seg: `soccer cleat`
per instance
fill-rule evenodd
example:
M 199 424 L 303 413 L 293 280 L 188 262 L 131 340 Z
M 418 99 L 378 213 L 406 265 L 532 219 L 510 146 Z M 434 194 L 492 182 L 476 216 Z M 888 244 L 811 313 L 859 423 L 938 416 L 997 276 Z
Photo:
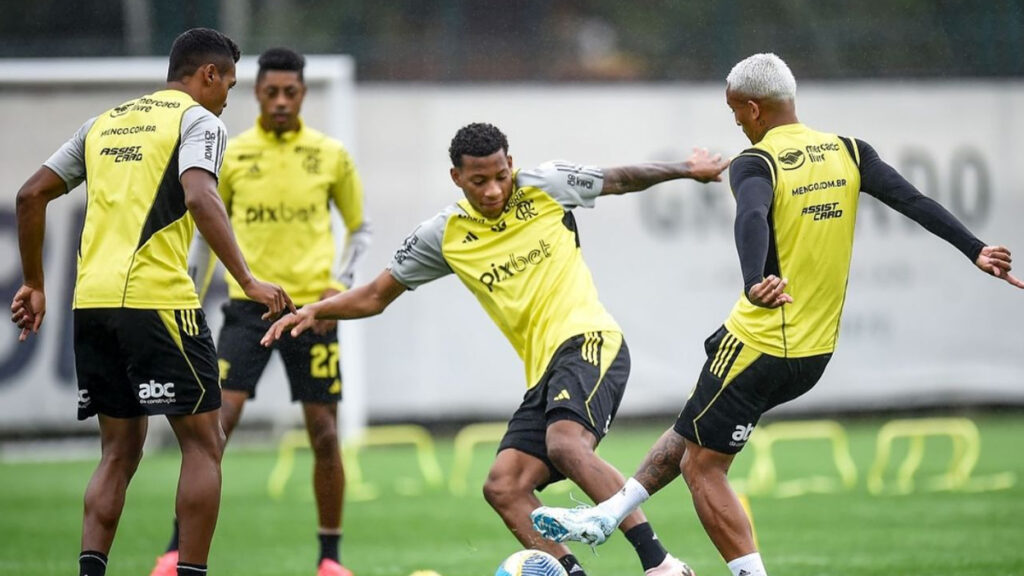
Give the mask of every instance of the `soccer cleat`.
M 156 564 L 150 574 L 150 576 L 177 576 L 177 566 L 179 558 L 179 552 L 176 550 L 171 550 L 163 554 L 157 558 Z
M 592 546 L 602 544 L 618 525 L 616 519 L 596 507 L 581 506 L 573 509 L 543 506 L 534 510 L 531 514 L 533 526 L 543 537 L 556 542 L 562 542 L 569 540 L 582 542 Z
M 353 572 L 332 559 L 324 558 L 320 563 L 318 569 L 317 576 L 353 576 Z
M 657 566 L 645 571 L 645 576 L 695 576 L 695 572 L 685 563 L 669 554 L 668 554 L 661 564 Z

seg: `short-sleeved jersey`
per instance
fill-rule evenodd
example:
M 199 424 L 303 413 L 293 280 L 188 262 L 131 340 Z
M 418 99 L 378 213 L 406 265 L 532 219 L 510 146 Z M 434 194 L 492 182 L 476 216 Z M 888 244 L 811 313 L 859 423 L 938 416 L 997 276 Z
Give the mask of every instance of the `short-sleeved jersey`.
M 199 302 L 185 264 L 195 225 L 187 210 L 180 175 L 189 168 L 202 168 L 217 176 L 227 138 L 223 124 L 187 94 L 177 90 L 163 90 L 124 103 L 86 122 L 81 129 L 44 164 L 64 179 L 69 191 L 85 179 L 87 186 L 87 210 L 79 248 L 73 308 L 198 309 Z
M 835 135 L 814 131 L 801 124 L 788 124 L 771 129 L 757 145 L 743 152 L 740 156 L 753 156 L 764 162 L 773 180 L 773 198 L 768 217 L 770 230 L 769 251 L 763 272 L 788 279 L 787 291 L 793 298 L 794 302 L 775 309 L 756 307 L 742 294 L 724 325 L 745 344 L 766 354 L 783 357 L 804 357 L 832 352 L 836 345 L 847 286 L 861 181 L 855 143 Z
M 464 199 L 448 207 L 418 227 L 396 253 L 390 265 L 391 273 L 396 280 L 411 289 L 453 272 L 475 296 L 524 361 L 528 389 L 537 384 L 558 346 L 573 336 L 592 331 L 622 331 L 600 302 L 591 274 L 582 257 L 576 223 L 571 209 L 577 206 L 592 207 L 603 186 L 603 174 L 599 169 L 560 162 L 548 162 L 535 169 L 516 172 L 513 192 L 503 213 L 495 219 L 485 218 Z
M 218 188 L 227 208 L 237 240 L 254 276 L 281 285 L 297 305 L 316 302 L 327 288 L 345 289 L 331 277 L 337 249 L 331 229 L 330 203 L 335 203 L 349 232 L 361 228 L 364 222 L 362 185 L 350 155 L 341 143 L 305 125 L 278 137 L 274 132 L 264 130 L 257 121 L 257 125 L 228 142 Z M 229 296 L 236 299 L 247 298 L 234 278 L 227 277 Z

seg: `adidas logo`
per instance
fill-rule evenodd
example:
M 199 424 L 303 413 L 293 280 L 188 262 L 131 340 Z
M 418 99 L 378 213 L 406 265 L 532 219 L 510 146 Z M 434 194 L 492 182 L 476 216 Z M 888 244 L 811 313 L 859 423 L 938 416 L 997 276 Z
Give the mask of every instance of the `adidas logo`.
M 478 240 L 478 236 L 476 236 L 473 232 L 469 231 L 466 235 L 462 241 L 462 243 L 467 243 L 472 242 Z
M 554 401 L 570 400 L 570 396 L 567 390 L 564 389 L 556 395 L 554 399 Z
M 574 574 L 582 574 L 584 573 L 583 569 L 578 563 L 574 563 L 572 567 L 567 571 L 570 576 Z
M 748 571 L 744 569 L 741 569 L 738 575 L 739 576 L 750 576 L 751 573 Z

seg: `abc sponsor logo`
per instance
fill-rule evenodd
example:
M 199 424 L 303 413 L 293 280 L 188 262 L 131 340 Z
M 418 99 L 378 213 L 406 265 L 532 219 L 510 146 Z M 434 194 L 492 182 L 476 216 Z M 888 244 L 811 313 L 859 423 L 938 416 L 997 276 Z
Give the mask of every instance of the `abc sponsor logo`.
M 728 444 L 731 446 L 740 446 L 746 443 L 754 429 L 754 424 L 750 423 L 744 425 L 736 425 L 731 437 L 732 441 Z
M 148 383 L 142 383 L 138 385 L 138 397 L 141 404 L 156 404 L 173 403 L 175 400 L 175 385 L 173 382 L 161 383 L 151 379 Z

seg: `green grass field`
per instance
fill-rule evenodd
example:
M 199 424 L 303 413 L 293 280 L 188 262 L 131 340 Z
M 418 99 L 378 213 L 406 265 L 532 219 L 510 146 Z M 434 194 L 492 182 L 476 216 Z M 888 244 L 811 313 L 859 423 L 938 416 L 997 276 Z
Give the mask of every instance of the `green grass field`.
M 856 487 L 851 491 L 784 498 L 753 495 L 750 499 L 762 553 L 771 574 L 793 576 L 905 576 L 943 574 L 962 576 L 1021 576 L 1024 572 L 1024 419 L 1020 413 L 979 415 L 974 418 L 982 434 L 981 454 L 972 476 L 979 480 L 1016 478 L 1010 487 L 997 490 L 949 492 L 916 491 L 908 495 L 872 496 L 864 481 L 875 453 L 875 437 L 883 420 L 844 421 L 859 474 Z M 446 477 L 443 489 L 424 485 L 412 448 L 376 448 L 364 450 L 360 458 L 364 479 L 380 492 L 375 500 L 350 500 L 346 507 L 343 559 L 359 576 L 405 576 L 419 569 L 432 569 L 445 576 L 489 576 L 502 559 L 519 547 L 479 494 L 495 446 L 482 444 L 475 452 L 465 496 L 453 496 L 446 488 L 454 457 L 451 438 L 437 438 L 437 458 Z M 284 493 L 278 500 L 267 495 L 268 478 L 278 457 L 273 447 L 231 446 L 224 461 L 224 496 L 210 564 L 213 574 L 304 576 L 315 574 L 315 526 L 308 451 L 300 450 Z M 94 464 L 92 460 L 49 463 L 0 462 L 0 574 L 25 576 L 73 574 L 77 568 L 82 493 Z M 168 537 L 178 463 L 176 451 L 147 454 L 131 487 L 108 572 L 109 576 L 146 575 Z M 687 561 L 702 576 L 729 574 L 699 525 L 683 483 L 678 481 L 654 497 L 644 508 L 669 551 Z M 780 481 L 811 475 L 836 475 L 826 442 L 811 441 L 782 443 L 775 448 Z M 662 428 L 627 424 L 615 428 L 601 447 L 601 454 L 629 476 Z M 591 576 L 642 574 L 639 564 L 626 540 L 618 534 L 593 554 L 587 546 L 572 545 Z M 948 438 L 928 439 L 918 479 L 944 472 L 952 452 Z M 745 478 L 754 452 L 748 449 L 737 459 L 732 478 Z M 572 505 L 567 492 L 543 495 L 547 504 Z M 897 464 L 907 452 L 903 442 L 894 454 Z M 896 464 L 889 465 L 887 477 L 895 476 Z

